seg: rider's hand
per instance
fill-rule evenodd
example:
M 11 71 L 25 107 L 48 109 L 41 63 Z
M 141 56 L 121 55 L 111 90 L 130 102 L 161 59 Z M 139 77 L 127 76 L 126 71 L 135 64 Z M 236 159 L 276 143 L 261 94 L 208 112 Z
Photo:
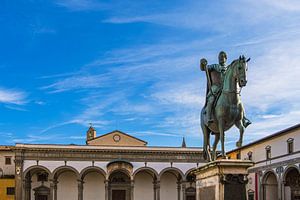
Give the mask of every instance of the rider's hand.
M 204 58 L 203 57 L 200 61 L 200 69 L 203 71 L 205 71 L 205 69 L 207 65 L 207 60 Z

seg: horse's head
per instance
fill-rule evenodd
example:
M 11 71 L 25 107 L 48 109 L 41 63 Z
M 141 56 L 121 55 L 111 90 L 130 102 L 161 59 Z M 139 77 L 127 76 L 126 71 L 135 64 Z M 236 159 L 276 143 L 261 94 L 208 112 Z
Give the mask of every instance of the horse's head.
M 240 87 L 242 87 L 246 86 L 247 82 L 246 71 L 248 70 L 247 63 L 249 60 L 250 62 L 250 58 L 246 59 L 242 54 L 242 57 L 241 55 L 237 61 L 237 64 L 235 68 L 235 74 Z

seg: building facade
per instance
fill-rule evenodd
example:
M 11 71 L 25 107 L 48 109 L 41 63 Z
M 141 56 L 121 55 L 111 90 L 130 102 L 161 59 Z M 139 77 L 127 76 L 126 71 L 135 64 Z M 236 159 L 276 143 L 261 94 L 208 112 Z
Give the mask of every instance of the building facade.
M 0 146 L 0 200 L 14 200 L 15 196 L 15 173 L 14 156 L 13 147 L 11 146 Z
M 97 137 L 94 128 L 90 127 L 87 133 L 87 138 L 86 145 L 50 145 L 16 144 L 14 149 L 15 153 L 16 195 L 16 200 L 131 200 L 196 200 L 195 179 L 191 172 L 194 169 L 206 163 L 202 158 L 202 149 L 198 148 L 176 147 L 149 147 L 146 142 L 134 137 L 120 131 L 116 131 Z
M 248 200 L 300 200 L 300 124 L 294 126 L 281 131 L 232 151 L 227 154 L 229 158 L 234 159 L 252 160 L 254 162 L 254 166 L 249 169 L 249 181 L 247 185 Z

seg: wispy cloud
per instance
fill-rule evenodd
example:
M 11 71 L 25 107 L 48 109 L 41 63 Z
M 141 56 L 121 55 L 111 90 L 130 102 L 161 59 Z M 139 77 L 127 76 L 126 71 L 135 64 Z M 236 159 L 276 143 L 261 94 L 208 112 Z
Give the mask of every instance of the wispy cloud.
M 299 73 L 298 66 L 300 56 L 299 21 L 300 16 L 297 12 L 300 7 L 299 3 L 292 0 L 286 2 L 265 0 L 259 2 L 255 1 L 244 0 L 237 4 L 224 1 L 213 3 L 190 1 L 181 7 L 172 6 L 164 12 L 149 9 L 150 11 L 143 9 L 143 3 L 134 6 L 129 5 L 119 13 L 117 9 L 110 11 L 109 15 L 101 22 L 117 24 L 144 22 L 166 26 L 185 31 L 190 30 L 192 37 L 166 39 L 150 45 L 136 45 L 121 49 L 112 50 L 102 54 L 97 58 L 80 67 L 78 71 L 47 77 L 53 82 L 41 88 L 47 92 L 54 93 L 84 91 L 86 95 L 79 101 L 83 107 L 82 112 L 69 121 L 51 127 L 47 130 L 70 123 L 79 123 L 83 124 L 99 120 L 99 125 L 111 125 L 113 120 L 124 120 L 128 123 L 136 123 L 130 129 L 138 129 L 145 134 L 164 134 L 179 135 L 183 134 L 190 137 L 200 137 L 201 133 L 199 126 L 199 113 L 205 99 L 205 92 L 206 82 L 205 75 L 198 68 L 200 57 L 206 57 L 210 63 L 217 62 L 218 51 L 223 50 L 227 51 L 230 61 L 244 53 L 252 57 L 249 67 L 248 78 L 249 82 L 242 92 L 242 99 L 246 108 L 247 115 L 253 122 L 245 135 L 246 141 L 250 141 L 275 131 L 296 123 L 299 118 L 300 103 Z M 58 4 L 72 10 L 80 11 L 93 10 L 98 3 L 94 1 L 58 1 Z M 237 138 L 238 130 L 232 130 L 227 134 L 228 142 L 232 148 Z M 147 132 L 150 127 L 160 131 Z
M 26 103 L 27 102 L 26 100 L 27 94 L 25 92 L 13 89 L 8 89 L 0 88 L 0 103 L 13 104 L 18 105 L 22 105 Z
M 64 7 L 72 11 L 81 11 L 98 10 L 103 9 L 107 7 L 107 4 L 105 4 L 101 2 L 94 0 L 57 0 L 56 3 L 59 6 Z

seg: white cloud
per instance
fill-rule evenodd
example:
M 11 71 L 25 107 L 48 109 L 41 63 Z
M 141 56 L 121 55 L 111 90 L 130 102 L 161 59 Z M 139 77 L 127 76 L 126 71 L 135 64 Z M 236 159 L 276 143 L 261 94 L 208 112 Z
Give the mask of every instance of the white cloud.
M 26 99 L 27 95 L 25 92 L 12 89 L 8 89 L 0 88 L 0 103 L 12 104 L 21 105 L 22 105 L 26 103 Z
M 108 6 L 106 4 L 98 2 L 99 1 L 93 0 L 57 0 L 56 3 L 59 6 L 64 7 L 72 11 L 81 11 L 98 10 L 104 9 Z
M 88 94 L 81 102 L 86 107 L 75 119 L 79 119 L 85 123 L 100 118 L 107 112 L 112 112 L 117 115 L 131 114 L 128 119 L 140 120 L 136 115 L 147 114 L 154 119 L 152 123 L 157 123 L 154 127 L 171 134 L 177 134 L 184 132 L 187 136 L 198 137 L 201 133 L 199 125 L 199 115 L 204 99 L 206 82 L 204 74 L 200 72 L 198 66 L 200 57 L 207 57 L 210 63 L 217 61 L 217 54 L 220 49 L 228 51 L 230 61 L 244 52 L 253 58 L 249 64 L 248 85 L 242 90 L 242 99 L 246 108 L 247 115 L 254 122 L 246 131 L 245 140 L 249 141 L 266 135 L 283 128 L 298 123 L 300 106 L 300 95 L 299 80 L 300 74 L 299 65 L 300 61 L 299 16 L 296 12 L 299 8 L 299 4 L 292 0 L 286 2 L 265 0 L 261 1 L 252 1 L 246 0 L 239 3 L 229 3 L 225 1 L 210 4 L 209 8 L 200 10 L 200 3 L 190 2 L 178 9 L 170 9 L 163 14 L 154 12 L 150 13 L 139 10 L 132 12 L 130 7 L 123 13 L 115 12 L 103 22 L 117 24 L 122 23 L 145 22 L 171 26 L 181 29 L 189 28 L 201 35 L 204 29 L 213 33 L 208 39 L 199 36 L 192 40 L 186 37 L 186 41 L 167 42 L 146 46 L 133 46 L 125 49 L 108 52 L 97 59 L 85 65 L 77 72 L 54 77 L 54 83 L 42 88 L 52 92 L 60 92 L 86 89 Z M 79 7 L 83 10 L 88 10 L 91 1 L 68 1 L 71 9 Z M 228 143 L 233 144 L 237 139 L 237 128 L 227 134 Z M 97 87 L 99 91 L 94 93 L 88 90 Z M 133 96 L 141 97 L 138 102 Z M 162 117 L 159 121 L 155 116 Z M 137 90 L 141 86 L 144 90 Z M 108 90 L 111 94 L 107 95 Z

